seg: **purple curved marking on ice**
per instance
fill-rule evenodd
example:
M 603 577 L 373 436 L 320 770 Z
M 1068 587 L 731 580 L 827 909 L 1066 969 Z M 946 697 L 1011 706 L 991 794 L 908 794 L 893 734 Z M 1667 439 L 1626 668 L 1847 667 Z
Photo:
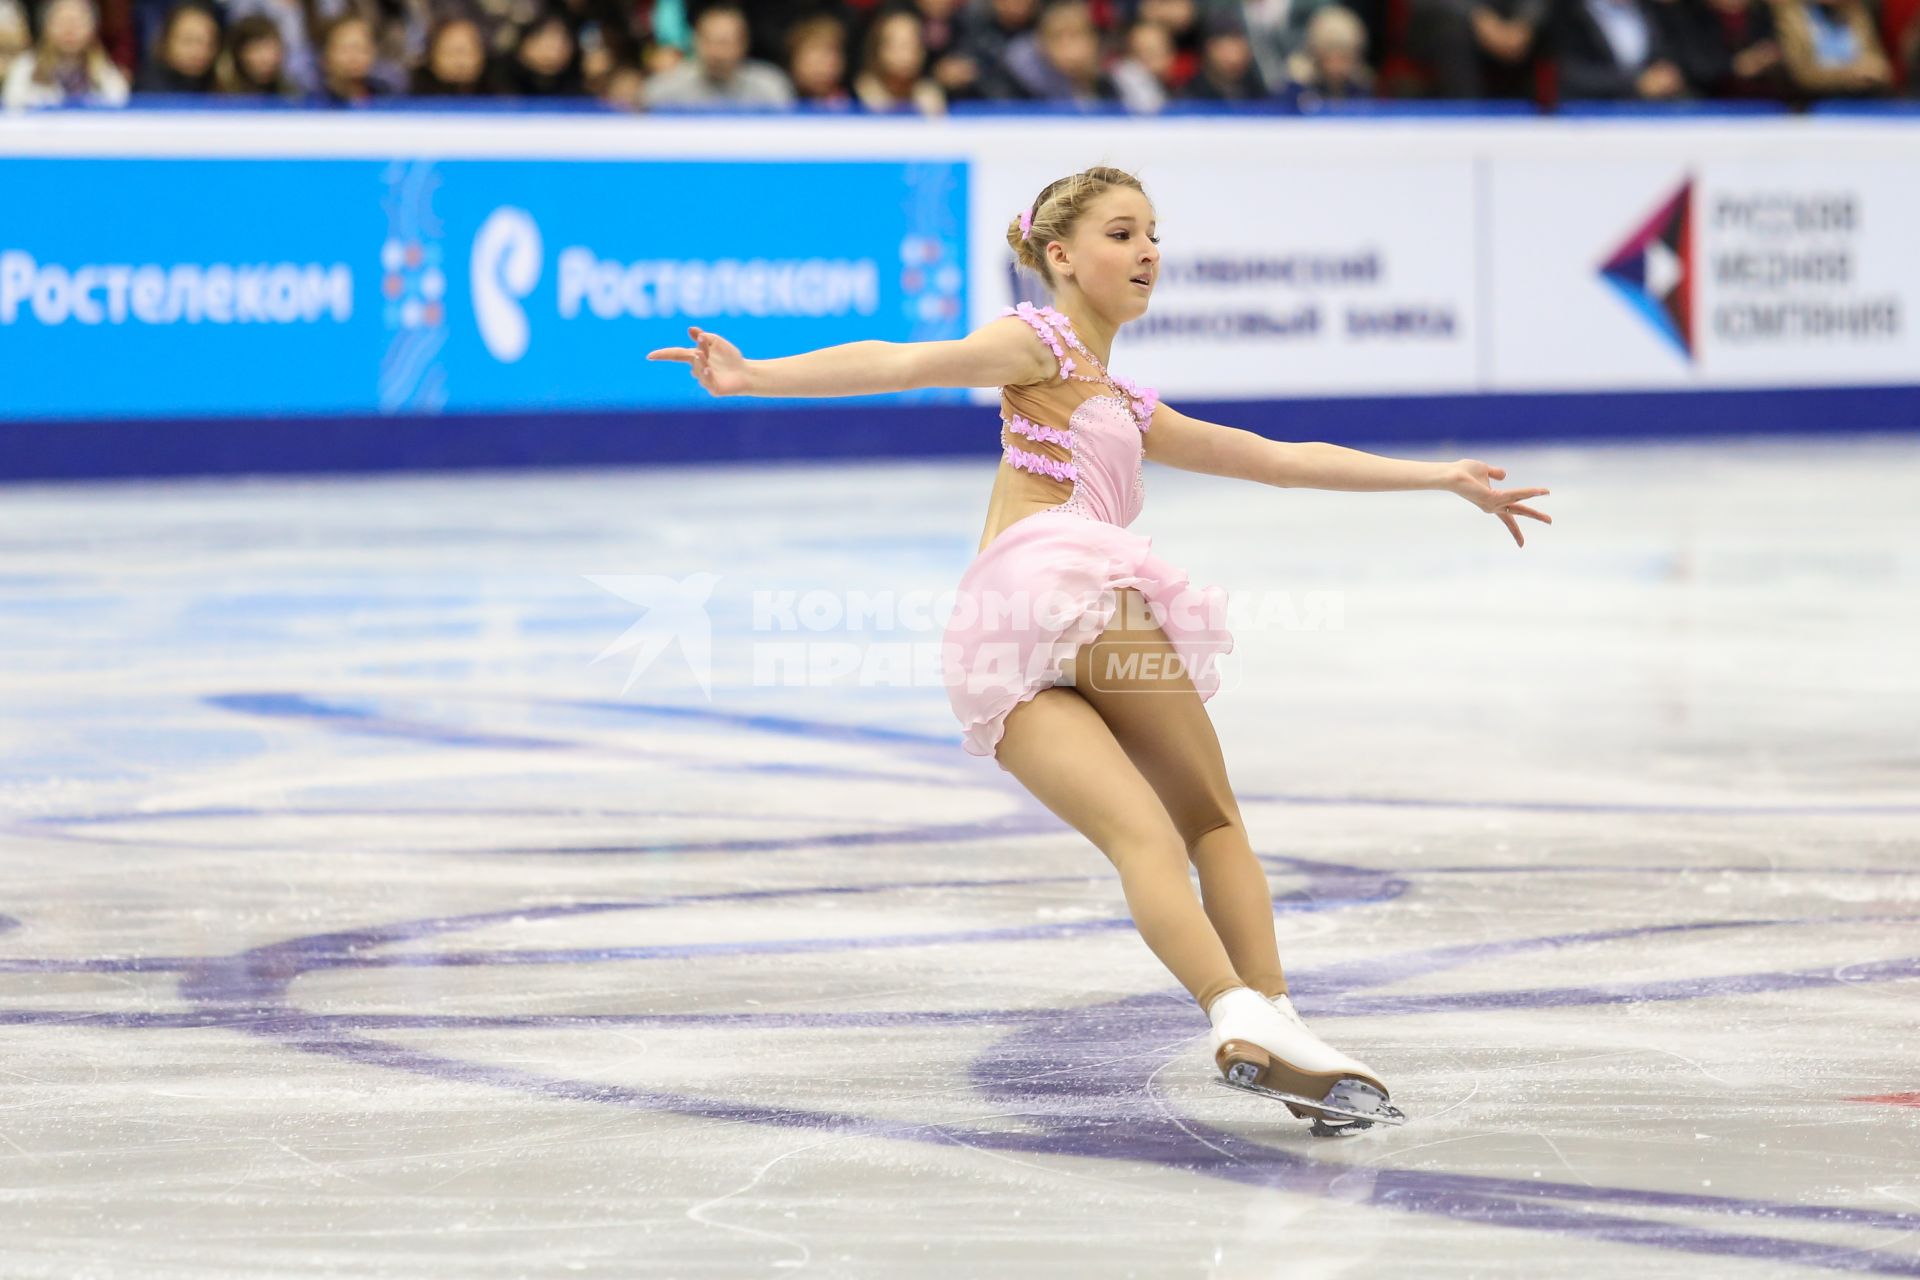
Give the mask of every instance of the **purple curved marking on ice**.
M 818 1029 L 1012 1024 L 1059 1017 L 1057 1009 L 915 1010 L 838 1013 L 786 1013 L 777 1011 L 637 1014 L 454 1015 L 278 1013 L 211 1003 L 192 1011 L 165 1013 L 115 1013 L 79 1010 L 0 1010 L 0 1025 L 79 1025 L 134 1029 L 167 1029 L 215 1027 L 273 1032 L 291 1023 L 303 1027 L 322 1025 L 342 1031 L 516 1029 L 669 1027 L 746 1025 L 754 1029 Z
M 364 735 L 418 739 L 449 745 L 520 749 L 577 749 L 578 744 L 568 740 L 519 734 L 477 732 L 389 716 L 364 708 L 326 702 L 295 692 L 261 692 L 206 695 L 201 701 L 206 705 L 224 711 L 264 718 L 313 720 L 324 723 L 329 727 Z
M 1092 875 L 919 881 L 915 880 L 678 895 L 653 900 L 559 905 L 424 920 L 402 925 L 297 940 L 273 946 L 313 945 L 312 955 L 329 959 L 325 967 L 367 967 L 378 957 L 360 957 L 328 951 L 318 940 L 337 937 L 353 948 L 367 948 L 452 931 L 462 931 L 520 919 L 531 920 L 614 911 L 633 911 L 715 903 L 839 894 L 850 895 L 930 888 L 942 889 L 1081 882 L 1106 878 Z M 78 958 L 0 958 L 0 972 L 152 972 L 197 969 L 224 958 L 201 956 L 139 956 Z M 855 948 L 860 939 L 846 939 Z
M 764 838 L 724 838 L 671 840 L 618 845 L 529 847 L 427 848 L 414 851 L 420 856 L 606 856 L 636 854 L 747 853 L 800 849 L 841 848 L 893 844 L 917 844 L 1003 838 L 1038 834 L 1071 833 L 1058 818 L 1040 809 L 956 823 L 932 824 L 909 828 L 885 828 L 860 832 L 826 832 Z M 63 831 L 52 825 L 30 833 L 42 838 L 77 840 L 96 844 L 205 849 L 205 841 L 160 841 L 148 836 L 105 839 Z M 126 820 L 138 821 L 147 815 L 125 814 Z M 41 819 L 52 824 L 59 819 Z
M 1511 865 L 1453 865 L 1402 869 L 1400 874 L 1560 874 L 1564 873 L 1710 875 L 1741 874 L 1803 875 L 1842 875 L 1920 877 L 1920 869 L 1911 868 L 1812 867 L 1782 867 L 1764 864 L 1668 865 L 1612 864 L 1554 864 L 1529 866 Z
M 836 1112 L 761 1106 L 550 1077 L 527 1071 L 463 1061 L 345 1033 L 337 1023 L 282 1007 L 276 1017 L 251 1019 L 244 1028 L 304 1051 L 361 1064 L 605 1105 L 669 1111 L 708 1118 L 913 1141 L 946 1141 L 984 1149 L 1144 1162 L 1372 1207 L 1716 1256 L 1766 1258 L 1822 1268 L 1920 1275 L 1920 1262 L 1772 1236 L 1740 1234 L 1571 1207 L 1556 1203 L 1651 1206 L 1907 1231 L 1920 1227 L 1920 1215 L 1872 1210 L 1407 1170 L 1381 1170 L 1329 1164 L 1190 1121 L 1138 1117 L 1138 1104 L 1166 1059 L 1163 1051 L 1114 1062 L 1115 1042 L 1176 1046 L 1193 1039 L 1191 1010 L 1176 1001 L 1153 995 L 1033 1017 L 974 1061 L 969 1075 L 994 1100 L 1018 1103 L 1027 1119 L 1045 1126 L 1045 1132 L 974 1131 L 958 1125 L 901 1123 Z M 298 949 L 281 953 L 290 964 L 277 972 L 279 991 L 298 974 Z M 391 926 L 393 936 L 418 936 L 419 923 L 443 932 L 444 920 Z M 348 935 L 324 935 L 327 951 Z M 612 910 L 619 904 L 580 904 Z
M 560 905 L 427 919 L 406 924 L 294 940 L 256 950 L 271 955 L 274 947 L 305 947 L 328 968 L 376 968 L 443 965 L 583 963 L 713 953 L 763 954 L 787 950 L 858 950 L 870 946 L 905 946 L 1052 937 L 1132 927 L 1130 915 L 998 929 L 882 936 L 692 944 L 677 948 L 608 948 L 549 951 L 518 950 L 414 956 L 363 955 L 358 953 L 392 943 L 509 922 L 613 911 L 631 911 L 782 898 L 1062 883 L 1109 882 L 1108 874 L 912 880 L 675 895 L 649 900 Z M 1312 912 L 1390 900 L 1410 887 L 1400 877 L 1353 868 L 1311 874 L 1307 886 L 1275 896 L 1275 912 Z M 0 972 L 60 973 L 197 971 L 232 957 L 178 956 L 56 958 L 0 957 Z M 331 950 L 320 939 L 341 939 Z
M 161 823 L 186 820 L 305 817 L 370 817 L 386 821 L 394 819 L 468 817 L 551 819 L 562 817 L 651 820 L 663 817 L 722 818 L 727 821 L 779 823 L 803 820 L 812 815 L 766 811 L 732 810 L 718 816 L 711 807 L 696 809 L 568 809 L 517 807 L 304 807 L 214 806 L 167 810 L 128 810 L 74 814 L 30 815 L 17 820 L 22 826 L 79 826 L 141 822 Z
M 547 856 L 581 856 L 668 853 L 745 853 L 803 849 L 853 848 L 880 845 L 935 843 L 1071 832 L 1054 814 L 1028 811 L 985 819 L 850 832 L 827 832 L 763 838 L 724 837 L 709 839 L 674 840 L 607 846 L 572 846 L 547 849 L 501 848 L 468 852 L 514 855 L 537 853 Z
M 1101 875 L 890 882 L 676 895 L 649 900 L 565 904 L 430 918 L 297 938 L 191 964 L 182 980 L 182 994 L 199 1002 L 255 1002 L 279 1000 L 294 977 L 311 969 L 375 968 L 592 963 L 698 955 L 837 951 L 984 941 L 1028 940 L 1132 928 L 1131 915 L 1001 928 L 875 936 L 758 940 L 641 947 L 526 949 L 386 955 L 368 954 L 379 947 L 522 920 L 532 921 L 611 912 L 667 909 L 694 905 L 824 895 L 854 895 L 896 890 L 974 888 L 1021 884 L 1107 880 Z M 1407 881 L 1382 873 L 1350 874 L 1357 869 L 1340 868 L 1338 873 L 1310 873 L 1307 888 L 1274 899 L 1275 910 L 1316 912 L 1395 898 L 1409 888 Z
M 392 717 L 289 690 L 207 695 L 201 702 L 226 711 L 264 717 L 312 719 L 349 732 L 416 739 L 443 745 L 568 750 L 612 750 L 648 758 L 677 758 L 671 753 L 608 747 L 560 737 L 478 733 L 424 720 Z M 1310 805 L 1403 807 L 1473 811 L 1506 810 L 1570 813 L 1644 813 L 1749 816 L 1920 815 L 1920 804 L 1782 805 L 1741 805 L 1434 798 L 1353 795 L 1335 796 L 1286 793 L 1240 793 L 1241 801 Z M 967 767 L 954 752 L 958 734 L 927 734 L 872 725 L 669 704 L 509 698 L 503 701 L 652 718 L 695 720 L 756 732 L 835 741 L 926 749 L 926 759 L 960 768 Z M 701 766 L 718 772 L 780 772 L 875 779 L 898 778 L 896 773 L 853 767 L 806 764 L 752 764 L 729 762 Z
M 1907 1232 L 1920 1228 L 1920 1214 L 1617 1187 L 1327 1164 L 1248 1140 L 1240 1134 L 1187 1119 L 1172 1127 L 1143 1126 L 1135 1119 L 1165 1059 L 1143 1053 L 1115 1060 L 1115 1027 L 1091 1023 L 1115 1018 L 1122 1010 L 1108 1005 L 1079 1010 L 1082 1035 L 1063 1027 L 1026 1026 L 996 1044 L 973 1062 L 970 1078 L 991 1101 L 1031 1114 L 1045 1107 L 1051 1131 L 1034 1150 L 1155 1162 L 1217 1177 L 1375 1207 L 1710 1255 L 1766 1258 L 1837 1270 L 1920 1276 L 1920 1259 L 1887 1258 L 1866 1250 L 1766 1236 L 1736 1234 L 1679 1224 L 1567 1208 L 1547 1202 L 1690 1209 L 1754 1218 L 1824 1222 Z M 1882 981 L 1920 972 L 1920 956 L 1874 966 L 1869 980 Z M 1126 1039 L 1179 1038 L 1180 1030 L 1157 1018 L 1143 1028 L 1123 1028 Z M 1135 1003 L 1138 1015 L 1151 1019 L 1159 1006 Z M 997 1136 L 973 1144 L 1007 1150 Z M 1829 970 L 1783 978 L 1832 976 Z M 1737 988 L 1745 993 L 1759 988 L 1748 981 Z
M 389 716 L 365 708 L 323 701 L 297 692 L 260 692 L 207 695 L 201 702 L 224 711 L 266 718 L 312 720 L 340 731 L 362 735 L 406 739 L 446 746 L 528 750 L 581 751 L 686 763 L 684 753 L 582 742 L 564 737 L 478 732 L 418 719 Z M 699 767 L 716 772 L 790 772 L 813 776 L 895 780 L 902 775 L 889 771 L 802 762 L 770 765 L 747 762 L 706 762 Z M 861 737 L 894 746 L 923 740 L 918 736 L 873 728 L 848 731 Z M 749 723 L 762 717 L 742 716 Z
M 1620 983 L 1580 987 L 1542 988 L 1437 995 L 1356 997 L 1336 996 L 1323 1012 L 1341 1016 L 1386 1016 L 1479 1010 L 1528 1009 L 1683 1000 L 1852 985 L 1920 977 L 1920 956 L 1806 970 L 1698 977 L 1637 984 Z
M 1229 1131 L 1185 1121 L 1137 1117 L 1152 1064 L 1141 1068 L 1119 1111 L 1036 1116 L 1029 1102 L 1022 1118 L 1050 1126 L 1046 1134 L 976 1131 L 940 1123 L 893 1122 L 844 1113 L 742 1104 L 543 1076 L 536 1073 L 445 1058 L 397 1044 L 348 1037 L 317 1027 L 309 1033 L 293 1028 L 275 1037 L 291 1047 L 370 1066 L 584 1102 L 837 1134 L 922 1142 L 942 1141 L 985 1150 L 1157 1163 L 1169 1168 L 1343 1202 L 1524 1230 L 1542 1231 L 1715 1256 L 1759 1257 L 1831 1269 L 1920 1276 L 1920 1260 L 1876 1258 L 1863 1251 L 1772 1236 L 1748 1235 L 1562 1207 L 1554 1200 L 1695 1209 L 1738 1216 L 1835 1223 L 1884 1230 L 1912 1231 L 1920 1226 L 1920 1214 L 1808 1205 L 1406 1170 L 1384 1170 L 1329 1163 L 1247 1140 Z M 1038 1072 L 1060 1074 L 1055 1030 L 1043 1031 Z M 1102 1027 L 1094 1061 L 1110 1069 L 1112 1052 Z
M 1861 914 L 1687 922 L 1586 931 L 1532 938 L 1474 942 L 1403 953 L 1395 956 L 1329 965 L 1301 978 L 1301 991 L 1314 991 L 1313 983 L 1325 983 L 1330 991 L 1343 993 L 1385 985 L 1470 963 L 1531 951 L 1669 934 L 1707 932 L 1721 930 L 1813 925 L 1913 921 L 1920 916 L 1903 915 Z
M 1662 814 L 1701 814 L 1731 816 L 1801 816 L 1920 815 L 1920 804 L 1897 803 L 1829 805 L 1759 805 L 1656 802 L 1559 801 L 1523 799 L 1459 799 L 1365 795 L 1352 796 L 1236 792 L 1241 803 L 1259 802 L 1304 805 L 1393 807 L 1471 811 L 1510 810 L 1557 813 Z
M 1131 1078 L 1112 1072 L 1115 1040 L 1175 1045 L 1191 1040 L 1191 1012 L 1182 1001 L 1156 996 L 1057 1011 L 1025 1011 L 1018 1030 L 975 1061 L 971 1073 L 988 1095 L 1053 1106 L 1047 1133 L 972 1132 L 959 1126 L 890 1123 L 858 1115 L 762 1107 L 562 1079 L 454 1059 L 349 1034 L 340 1019 L 307 1014 L 284 1003 L 287 986 L 304 971 L 333 967 L 367 948 L 520 918 L 537 919 L 670 905 L 657 902 L 573 904 L 416 921 L 292 940 L 201 963 L 183 984 L 182 994 L 203 1004 L 200 1013 L 299 1050 L 376 1066 L 597 1103 L 910 1140 L 938 1139 L 983 1148 L 1147 1161 L 1260 1185 L 1402 1210 L 1720 1256 L 1762 1257 L 1836 1269 L 1920 1275 L 1920 1263 L 1874 1256 L 1866 1251 L 1565 1209 L 1546 1200 L 1653 1205 L 1904 1230 L 1920 1226 L 1920 1215 L 1449 1174 L 1333 1167 L 1188 1121 L 1141 1121 L 1130 1113 L 1165 1060 L 1163 1055 L 1137 1055 Z M 1430 950 L 1423 969 L 1405 960 L 1386 966 L 1402 974 L 1430 972 L 1481 956 L 1690 927 L 1668 925 Z M 1920 966 L 1920 957 L 1861 968 L 1862 981 L 1888 980 Z M 1748 926 L 1894 920 L 1871 916 L 1740 922 Z M 1303 974 L 1302 990 L 1339 990 L 1324 974 Z M 1767 989 L 1767 975 L 1730 978 L 1744 992 Z M 1093 1072 L 1073 1078 L 1074 1055 Z M 1118 1037 L 1112 1023 L 1129 1020 L 1136 1024 Z M 1695 928 L 1727 928 L 1735 922 L 1699 922 Z M 758 1015 L 728 1018 L 763 1025 Z M 793 891 L 748 891 L 754 897 Z M 1829 968 L 1817 976 L 1840 982 Z M 1798 981 L 1814 975 L 1772 975 Z
M 1165 1162 L 1198 1172 L 1350 1199 L 1357 1173 L 1367 1180 L 1373 1205 L 1718 1255 L 1766 1257 L 1846 1269 L 1920 1275 L 1920 1264 L 1770 1237 L 1746 1236 L 1543 1206 L 1542 1199 L 1676 1205 L 1752 1215 L 1821 1220 L 1911 1230 L 1920 1216 L 1826 1206 L 1776 1205 L 1762 1202 L 1409 1171 L 1335 1169 L 1212 1129 L 1213 1145 L 1193 1141 L 1202 1127 L 1175 1122 L 1157 1127 L 1104 1113 L 1043 1134 L 972 1133 L 956 1126 L 891 1124 L 864 1117 L 782 1108 L 765 1108 L 567 1080 L 460 1061 L 347 1034 L 338 1021 L 304 1013 L 283 1003 L 287 987 L 301 972 L 355 962 L 363 949 L 514 918 L 539 918 L 590 911 L 631 910 L 660 904 L 602 903 L 486 913 L 297 939 L 195 965 L 182 993 L 216 1006 L 196 1011 L 298 1049 L 380 1066 L 607 1104 L 673 1110 L 710 1117 L 918 1139 L 933 1136 L 965 1145 Z M 994 1047 L 990 1061 L 1018 1060 L 1022 1041 L 1033 1045 L 1034 1068 L 1013 1073 L 1016 1084 L 1033 1091 L 1035 1079 L 1063 1075 L 1060 1052 L 1075 1021 L 1087 1028 L 1083 1046 L 1103 1068 L 1112 1067 L 1113 1020 L 1129 1002 L 1026 1017 L 1024 1029 Z M 1509 948 L 1555 945 L 1690 927 L 1681 924 L 1436 950 L 1402 974 L 1432 972 Z M 1191 1012 L 1183 1002 L 1156 995 L 1142 1002 L 1149 1033 L 1173 1042 L 1190 1039 Z M 1294 860 L 1300 867 L 1321 869 L 1323 890 L 1369 880 L 1377 887 L 1397 884 L 1391 877 L 1361 868 Z M 1863 980 L 1882 980 L 1905 972 L 1896 961 L 1862 968 Z M 1094 1094 L 1084 1079 L 1060 1101 L 1082 1109 Z M 1345 904 L 1336 893 L 1307 894 L 1307 910 Z M 1122 1099 L 1135 1101 L 1164 1060 L 1139 1067 L 1146 1075 Z M 1303 974 L 1302 991 L 1338 986 L 1324 974 Z M 1768 976 L 1735 977 L 1745 991 L 1767 989 Z M 1221 1147 L 1244 1146 L 1251 1155 L 1220 1163 Z M 1838 921 L 1847 916 L 1788 921 L 1753 921 L 1748 926 Z M 257 1002 L 249 1013 L 233 1007 L 250 999 Z M 1729 927 L 1729 922 L 1702 922 L 1698 928 Z M 1093 1079 L 1108 1086 L 1115 1078 L 1103 1073 Z
M 1920 975 L 1920 955 L 1835 967 L 1697 977 L 1632 986 L 1539 988 L 1516 991 L 1371 998 L 1322 989 L 1311 972 L 1292 984 L 1303 1010 L 1317 1017 L 1384 1016 L 1681 1000 L 1896 981 Z M 621 1027 L 749 1026 L 757 1030 L 1014 1024 L 1059 1019 L 1061 1009 L 1022 1009 L 861 1011 L 844 1013 L 767 1011 L 696 1013 L 469 1015 L 355 1014 L 293 1014 L 294 1021 L 327 1025 L 341 1030 L 506 1029 Z M 80 1010 L 0 1010 L 0 1025 L 75 1024 L 131 1028 L 229 1026 L 270 1023 L 283 1016 L 217 1002 L 190 1013 L 103 1013 Z M 310 971 L 368 966 L 321 956 Z M 208 963 L 203 957 L 168 966 L 183 970 Z
M 0 958 L 0 973 L 121 973 L 182 971 L 206 960 L 205 956 L 136 956 L 132 957 L 87 957 L 65 958 L 15 957 Z
M 649 946 L 579 946 L 575 948 L 518 948 L 477 952 L 428 952 L 398 956 L 339 956 L 325 966 L 331 969 L 456 969 L 481 965 L 586 965 L 633 960 L 683 960 L 692 956 L 788 956 L 810 952 L 854 952 L 904 946 L 949 946 L 958 942 L 1021 942 L 1134 929 L 1132 915 L 1106 915 L 1043 925 L 1008 925 L 994 929 L 956 929 L 942 933 L 903 933 L 820 938 L 748 938 L 726 942 L 671 942 Z M 1380 876 L 1374 896 L 1347 896 L 1332 889 L 1273 899 L 1274 912 L 1318 912 L 1389 900 L 1405 889 L 1405 882 Z
M 819 740 L 951 748 L 959 743 L 959 733 L 929 734 L 868 724 L 826 721 L 807 717 L 777 716 L 759 712 L 731 712 L 715 707 L 633 702 L 613 702 L 590 700 L 539 700 L 542 705 L 611 713 L 628 716 L 698 720 L 754 731 Z

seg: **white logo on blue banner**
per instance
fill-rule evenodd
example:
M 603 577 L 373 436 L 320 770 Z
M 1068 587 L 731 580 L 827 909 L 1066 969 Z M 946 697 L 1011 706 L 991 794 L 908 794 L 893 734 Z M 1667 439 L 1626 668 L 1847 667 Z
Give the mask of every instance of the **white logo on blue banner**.
M 542 242 L 538 226 L 527 212 L 514 206 L 501 206 L 489 216 L 476 235 L 472 246 L 470 266 L 472 299 L 477 326 L 487 350 L 502 363 L 514 363 L 524 355 L 530 342 L 530 326 L 521 302 L 538 283 L 542 265 Z

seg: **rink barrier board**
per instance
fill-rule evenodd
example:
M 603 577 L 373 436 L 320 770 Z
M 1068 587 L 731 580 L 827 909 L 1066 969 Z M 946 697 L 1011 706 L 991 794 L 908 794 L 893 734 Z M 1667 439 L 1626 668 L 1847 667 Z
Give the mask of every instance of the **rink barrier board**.
M 650 346 L 683 344 L 689 309 L 756 357 L 862 339 L 909 342 L 960 336 L 1020 299 L 1046 300 L 1007 257 L 1003 222 L 1055 169 L 1060 149 L 1137 169 L 1148 182 L 1168 243 L 1153 308 L 1116 337 L 1112 364 L 1174 404 L 1278 438 L 1413 441 L 1913 430 L 1920 365 L 1920 240 L 1907 231 L 1920 200 L 1920 122 L 1911 117 L 1637 118 L 1047 119 L 1052 152 L 1032 155 L 1030 118 L 834 120 L 548 116 L 133 111 L 0 118 L 0 176 L 56 184 L 75 198 L 0 208 L 0 369 L 43 371 L 0 393 L 0 478 L 710 461 L 751 458 L 961 456 L 991 444 L 994 390 L 925 389 L 896 395 L 714 402 L 678 366 L 639 359 Z M 208 204 L 259 213 L 214 224 L 193 213 Z M 860 220 L 827 197 L 860 198 Z

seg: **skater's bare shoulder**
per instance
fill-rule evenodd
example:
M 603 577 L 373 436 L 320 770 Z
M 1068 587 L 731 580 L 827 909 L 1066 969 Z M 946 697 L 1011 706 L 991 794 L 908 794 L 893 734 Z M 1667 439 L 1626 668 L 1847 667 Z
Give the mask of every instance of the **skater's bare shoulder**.
M 1025 322 L 1014 316 L 1000 316 L 960 339 L 907 343 L 907 388 L 936 387 L 996 387 L 1029 385 L 1057 376 L 1053 355 L 1037 341 Z

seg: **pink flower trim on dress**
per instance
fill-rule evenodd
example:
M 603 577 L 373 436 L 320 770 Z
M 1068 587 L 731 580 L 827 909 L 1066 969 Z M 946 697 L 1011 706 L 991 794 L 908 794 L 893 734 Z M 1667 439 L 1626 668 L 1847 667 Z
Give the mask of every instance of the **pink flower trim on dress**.
M 1116 375 L 1110 375 L 1111 381 L 1127 394 L 1132 402 L 1130 407 L 1139 427 L 1143 432 L 1149 429 L 1149 423 L 1158 402 L 1157 390 L 1150 388 L 1142 388 L 1130 380 Z
M 1017 306 L 1005 308 L 1000 312 L 1001 316 L 1016 315 L 1032 327 L 1053 352 L 1060 363 L 1060 376 L 1064 379 L 1069 376 L 1074 364 L 1066 355 L 1064 347 L 1050 325 L 1043 318 L 1051 309 L 1036 309 L 1031 302 L 1021 302 Z
M 1006 421 L 1009 429 L 1034 440 L 1053 443 L 1071 447 L 1072 439 L 1068 431 L 1050 427 L 1036 423 L 1018 414 L 1010 414 Z
M 1007 461 L 1016 467 L 1064 481 L 1073 481 L 1078 477 L 1073 463 L 1060 461 L 1021 449 L 1009 443 L 1005 448 L 1004 453 Z
M 1061 345 L 1060 334 L 1075 349 L 1091 357 L 1074 333 L 1069 318 L 1050 306 L 1035 307 L 1033 303 L 1024 301 L 1014 306 L 1003 308 L 999 314 L 1003 316 L 1016 315 L 1030 325 L 1054 353 L 1059 364 L 1061 379 L 1069 378 L 1077 366 Z M 1144 388 L 1125 378 L 1107 372 L 1104 379 L 1129 397 L 1129 408 L 1140 430 L 1146 431 L 1158 401 L 1157 391 L 1152 388 Z

